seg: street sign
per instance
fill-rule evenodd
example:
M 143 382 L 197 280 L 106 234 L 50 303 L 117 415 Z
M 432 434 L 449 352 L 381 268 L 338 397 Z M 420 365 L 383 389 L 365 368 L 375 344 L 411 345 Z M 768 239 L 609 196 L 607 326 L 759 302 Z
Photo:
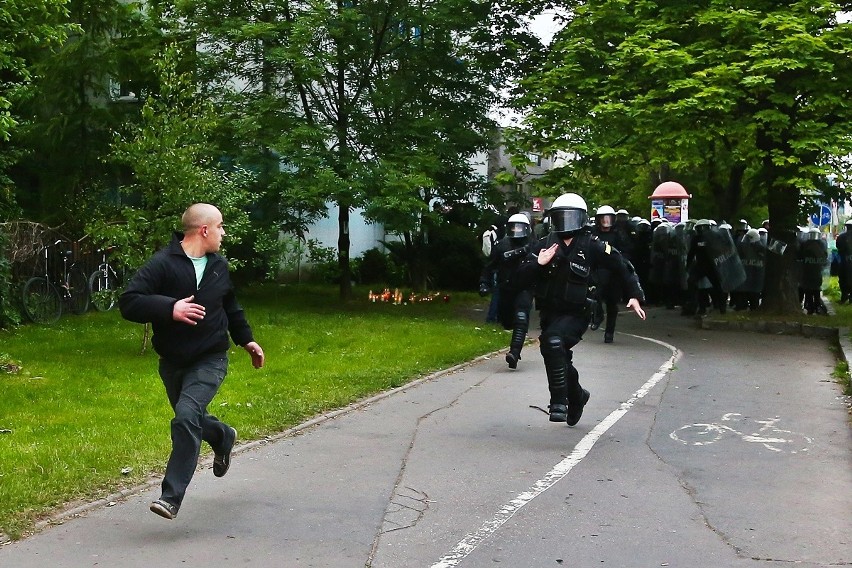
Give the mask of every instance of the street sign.
M 543 200 L 541 197 L 532 197 L 532 210 L 537 213 L 544 211 Z
M 832 219 L 831 210 L 828 206 L 824 204 L 820 206 L 820 212 L 811 214 L 810 219 L 814 225 L 820 226 L 829 225 Z

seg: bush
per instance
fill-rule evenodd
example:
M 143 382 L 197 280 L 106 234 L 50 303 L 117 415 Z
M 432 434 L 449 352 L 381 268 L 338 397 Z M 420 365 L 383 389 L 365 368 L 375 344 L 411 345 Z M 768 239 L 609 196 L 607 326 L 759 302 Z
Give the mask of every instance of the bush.
M 21 324 L 21 314 L 17 302 L 12 298 L 17 298 L 17 288 L 13 281 L 12 268 L 12 264 L 7 254 L 9 239 L 6 233 L 0 230 L 0 329 L 15 326 Z
M 383 253 L 377 248 L 373 248 L 366 251 L 358 258 L 353 261 L 353 274 L 355 274 L 357 281 L 362 284 L 388 283 L 388 276 L 389 272 L 388 267 L 389 261 L 388 256 Z
M 341 275 L 336 248 L 330 247 L 322 247 L 318 240 L 311 239 L 306 242 L 310 267 L 311 280 L 318 283 L 335 284 L 339 284 Z

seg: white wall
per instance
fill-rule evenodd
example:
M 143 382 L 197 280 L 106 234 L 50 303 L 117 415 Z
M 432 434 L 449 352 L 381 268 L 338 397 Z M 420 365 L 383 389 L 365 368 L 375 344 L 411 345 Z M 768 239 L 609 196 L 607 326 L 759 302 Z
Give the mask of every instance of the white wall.
M 373 248 L 378 248 L 383 251 L 385 250 L 381 243 L 386 237 L 383 225 L 369 223 L 363 218 L 363 209 L 355 209 L 350 212 L 349 231 L 351 244 L 349 253 L 351 259 L 359 257 L 366 251 Z M 306 233 L 306 239 L 314 239 L 318 241 L 325 247 L 336 249 L 339 235 L 338 224 L 339 207 L 335 204 L 328 204 L 328 211 L 327 216 L 311 225 Z

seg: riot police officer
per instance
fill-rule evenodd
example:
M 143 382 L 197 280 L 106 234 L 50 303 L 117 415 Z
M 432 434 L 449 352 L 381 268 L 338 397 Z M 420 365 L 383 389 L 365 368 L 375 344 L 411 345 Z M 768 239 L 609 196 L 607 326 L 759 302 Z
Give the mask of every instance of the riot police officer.
M 731 296 L 735 299 L 735 310 L 740 311 L 748 309 L 753 310 L 758 309 L 765 281 L 766 247 L 761 241 L 759 231 L 755 229 L 749 228 L 737 243 L 737 250 L 743 266 L 746 278 L 741 285 L 731 292 Z
M 852 219 L 845 221 L 845 231 L 838 236 L 836 240 L 836 246 L 839 258 L 838 284 L 841 292 L 840 303 L 852 301 Z
M 506 225 L 505 236 L 496 243 L 492 250 L 490 258 L 483 271 L 481 279 L 481 286 L 489 282 L 495 282 L 498 289 L 497 318 L 504 328 L 512 331 L 509 351 L 505 357 L 509 367 L 515 369 L 521 357 L 521 352 L 529 327 L 529 317 L 533 297 L 530 289 L 521 286 L 517 277 L 517 270 L 530 251 L 532 228 L 528 217 L 520 212 L 511 216 Z
M 825 307 L 820 296 L 823 280 L 823 271 L 828 263 L 827 243 L 822 239 L 820 231 L 816 226 L 802 231 L 804 241 L 800 245 L 797 259 L 801 267 L 799 287 L 803 302 L 803 307 L 808 314 L 818 313 L 825 314 Z
M 697 306 L 699 315 L 705 315 L 710 305 L 711 299 L 713 305 L 722 314 L 726 314 L 727 300 L 727 294 L 722 289 L 722 285 L 714 263 L 713 254 L 708 246 L 709 234 L 715 224 L 714 220 L 702 219 L 695 223 L 695 234 L 690 244 L 687 260 L 688 280 L 691 294 Z
M 620 303 L 622 299 L 622 289 L 619 281 L 611 276 L 609 268 L 602 267 L 595 270 L 592 275 L 596 290 L 596 297 L 604 309 L 606 322 L 604 337 L 605 343 L 612 343 L 614 339 L 614 334 Z M 616 228 L 616 212 L 610 205 L 604 205 L 597 209 L 592 233 L 600 240 L 609 244 L 617 249 L 626 261 L 630 261 L 625 252 L 625 246 L 628 236 L 621 230 Z M 592 316 L 591 329 L 595 331 L 601 322 Z M 596 311 L 600 309 L 597 305 Z
M 649 273 L 651 264 L 650 255 L 652 231 L 650 223 L 647 219 L 640 219 L 635 224 L 634 234 L 632 234 L 633 246 L 633 257 L 631 260 L 641 284 L 646 293 L 646 296 L 651 296 L 648 293 Z
M 645 297 L 635 273 L 631 272 L 616 249 L 592 236 L 587 228 L 588 212 L 585 201 L 577 194 L 569 193 L 556 198 L 550 211 L 551 234 L 537 242 L 520 269 L 522 280 L 535 285 L 535 307 L 540 310 L 542 332 L 539 339 L 550 391 L 549 419 L 553 422 L 566 422 L 569 426 L 577 423 L 590 396 L 589 391 L 581 387 L 578 373 L 572 362 L 572 349 L 581 339 L 589 324 L 588 299 L 589 283 L 593 270 L 604 267 L 609 269 L 613 277 L 620 281 L 630 296 L 627 306 L 644 320 L 646 315 L 640 303 Z

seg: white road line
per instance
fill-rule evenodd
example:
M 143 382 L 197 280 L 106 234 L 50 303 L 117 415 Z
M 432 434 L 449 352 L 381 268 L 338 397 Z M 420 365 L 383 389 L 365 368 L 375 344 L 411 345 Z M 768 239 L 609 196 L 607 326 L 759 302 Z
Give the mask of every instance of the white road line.
M 489 520 L 484 523 L 477 531 L 469 534 L 463 539 L 447 554 L 434 564 L 430 568 L 452 568 L 457 566 L 485 540 L 493 534 L 520 509 L 566 476 L 589 452 L 601 436 L 632 408 L 636 402 L 645 396 L 672 368 L 681 355 L 680 351 L 670 344 L 651 338 L 630 334 L 625 334 L 661 345 L 667 348 L 673 353 L 670 359 L 659 368 L 657 372 L 628 399 L 589 432 L 575 447 L 571 453 L 528 490 L 520 494 L 505 505 Z

